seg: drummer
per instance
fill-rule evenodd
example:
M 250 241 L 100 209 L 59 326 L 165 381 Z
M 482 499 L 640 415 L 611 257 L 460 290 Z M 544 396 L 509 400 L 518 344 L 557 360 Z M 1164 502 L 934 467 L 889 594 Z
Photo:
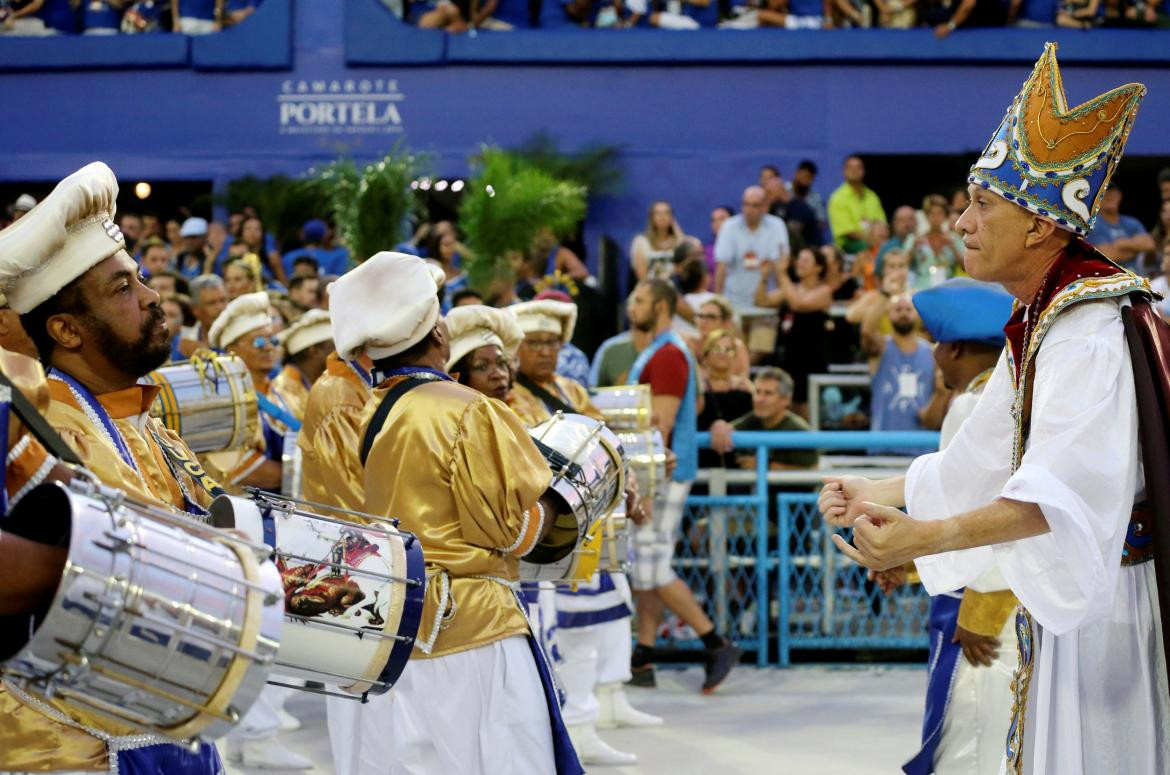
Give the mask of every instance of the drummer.
M 378 735 L 363 734 L 361 760 L 378 762 L 384 773 L 444 772 L 448 775 L 493 772 L 574 775 L 583 772 L 562 724 L 552 679 L 510 585 L 518 579 L 518 561 L 547 536 L 562 505 L 548 490 L 551 480 L 549 465 L 512 411 L 453 381 L 444 370 L 450 350 L 448 332 L 441 318 L 436 284 L 423 259 L 396 253 L 378 253 L 339 279 L 330 290 L 334 337 L 341 358 L 353 359 L 364 353 L 373 359 L 378 387 L 364 413 L 365 512 L 399 518 L 403 528 L 419 535 L 426 553 L 428 579 L 424 612 L 412 660 L 390 696 L 374 700 L 385 708 L 386 723 Z
M 279 341 L 274 334 L 272 313 L 268 296 L 264 291 L 241 295 L 229 303 L 208 332 L 210 347 L 239 356 L 252 377 L 262 426 L 253 445 L 247 449 L 207 455 L 209 464 L 230 488 L 250 486 L 279 493 L 282 482 L 282 458 L 285 432 L 299 429 L 300 423 L 283 397 L 272 390 L 269 375 L 278 362 L 280 354 Z
M 661 724 L 663 719 L 638 711 L 629 704 L 622 685 L 630 678 L 629 664 L 632 648 L 630 639 L 631 595 L 625 574 L 601 572 L 588 582 L 574 587 L 557 586 L 553 595 L 557 630 L 556 637 L 561 664 L 558 671 L 567 695 L 563 715 L 584 764 L 625 765 L 637 763 L 636 755 L 615 749 L 600 738 L 596 730 L 599 723 L 609 726 L 641 726 Z M 578 310 L 574 304 L 551 300 L 537 300 L 509 306 L 525 338 L 518 349 L 518 372 L 508 402 L 530 428 L 548 419 L 557 411 L 582 414 L 598 420 L 604 419 L 584 387 L 572 379 L 554 374 L 561 346 L 572 339 Z
M 49 370 L 47 419 L 92 472 L 105 484 L 118 487 L 141 499 L 199 518 L 220 488 L 204 473 L 183 441 L 147 413 L 160 388 L 136 383 L 168 358 L 171 338 L 158 294 L 146 286 L 118 228 L 113 223 L 118 186 L 112 171 L 101 162 L 90 164 L 62 181 L 41 203 L 16 224 L 0 232 L 0 286 Z M 32 701 L 10 687 L 0 695 L 0 737 L 19 738 L 24 744 L 0 745 L 0 770 L 107 770 L 216 774 L 223 770 L 216 746 L 207 743 L 198 754 L 54 701 L 52 708 Z
M 283 368 L 271 383 L 271 391 L 298 421 L 303 422 L 309 392 L 312 386 L 325 371 L 328 356 L 334 351 L 329 313 L 323 310 L 314 309 L 304 313 L 278 335 L 284 354 Z

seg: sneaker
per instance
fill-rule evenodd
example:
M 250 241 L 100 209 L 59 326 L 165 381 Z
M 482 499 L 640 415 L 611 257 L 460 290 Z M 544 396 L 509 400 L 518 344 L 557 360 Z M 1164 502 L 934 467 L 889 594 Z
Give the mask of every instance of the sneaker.
M 265 770 L 308 770 L 313 768 L 314 762 L 282 746 L 274 737 L 256 740 L 236 741 L 229 740 L 227 748 L 229 761 L 239 763 L 244 767 Z
M 739 661 L 743 653 L 742 649 L 726 640 L 722 646 L 707 651 L 705 669 L 706 677 L 702 687 L 702 693 L 711 694 L 723 681 Z
M 643 688 L 656 688 L 655 672 L 652 665 L 647 665 L 642 667 L 631 667 L 631 679 L 625 683 L 626 685 Z

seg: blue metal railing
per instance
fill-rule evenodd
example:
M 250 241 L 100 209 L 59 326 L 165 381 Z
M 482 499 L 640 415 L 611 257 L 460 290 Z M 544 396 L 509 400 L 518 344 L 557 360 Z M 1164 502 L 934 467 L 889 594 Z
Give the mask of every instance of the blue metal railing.
M 886 598 L 865 579 L 865 570 L 838 555 L 817 512 L 815 488 L 805 477 L 809 492 L 782 492 L 769 499 L 768 453 L 773 450 L 868 451 L 937 449 L 939 434 L 925 431 L 891 432 L 832 431 L 786 432 L 736 432 L 731 439 L 739 452 L 755 453 L 755 472 L 747 493 L 716 492 L 688 497 L 674 567 L 707 608 L 717 628 L 756 654 L 756 664 L 763 666 L 774 661 L 781 666 L 789 665 L 791 649 L 925 648 L 926 602 L 922 589 L 904 589 Z M 700 447 L 709 448 L 710 435 L 702 432 L 698 438 Z M 772 478 L 798 476 L 792 472 L 774 473 Z M 768 513 L 771 503 L 777 506 L 773 517 Z M 722 475 L 712 472 L 711 481 Z

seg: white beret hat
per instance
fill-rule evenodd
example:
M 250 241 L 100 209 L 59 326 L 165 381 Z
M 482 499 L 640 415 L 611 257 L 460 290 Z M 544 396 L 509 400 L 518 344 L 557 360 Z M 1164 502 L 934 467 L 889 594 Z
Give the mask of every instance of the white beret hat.
M 438 323 L 441 315 L 435 278 L 426 261 L 416 256 L 386 251 L 376 254 L 342 276 L 329 287 L 330 311 L 335 345 L 339 355 L 348 361 L 364 353 L 374 360 L 384 359 L 404 351 L 423 340 Z
M 518 303 L 507 308 L 517 319 L 524 334 L 539 333 L 553 333 L 560 337 L 563 342 L 570 342 L 574 331 L 577 315 L 577 308 L 575 304 L 549 299 L 544 299 Z
M 494 345 L 500 347 L 508 358 L 513 355 L 524 337 L 517 320 L 509 311 L 481 305 L 464 305 L 451 310 L 445 317 L 450 343 L 450 354 L 445 368 L 449 370 L 464 357 L 479 347 Z
M 125 247 L 123 235 L 114 222 L 118 185 L 112 170 L 103 162 L 93 162 L 61 181 L 47 197 L 24 216 L 0 232 L 0 291 L 4 292 L 12 309 L 21 314 L 27 313 L 52 297 L 91 268 Z
M 212 348 L 224 349 L 235 342 L 248 332 L 271 324 L 270 301 L 266 292 L 257 292 L 243 295 L 230 302 L 212 324 L 208 333 L 208 341 Z
M 280 341 L 288 355 L 295 355 L 300 352 L 319 343 L 331 340 L 332 336 L 332 328 L 329 313 L 323 310 L 314 309 L 306 312 L 279 334 Z

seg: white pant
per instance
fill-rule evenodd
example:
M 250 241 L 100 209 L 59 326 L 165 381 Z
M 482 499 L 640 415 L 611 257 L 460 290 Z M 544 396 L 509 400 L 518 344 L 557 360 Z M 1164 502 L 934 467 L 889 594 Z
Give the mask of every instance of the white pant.
M 630 678 L 631 638 L 630 621 L 628 617 L 587 627 L 558 629 L 558 636 L 563 662 L 557 672 L 566 694 L 562 715 L 566 725 L 595 724 L 598 718 L 599 703 L 594 690 L 597 685 L 624 682 Z
M 217 31 L 216 23 L 212 20 L 190 17 L 179 17 L 180 34 L 195 35 L 210 34 Z
M 952 688 L 951 696 L 934 759 L 935 775 L 996 775 L 1005 757 L 1006 740 L 1011 718 L 1011 684 L 1018 661 L 1014 624 L 1016 619 L 1014 612 L 1008 618 L 999 635 L 998 655 L 989 666 L 973 666 L 960 654 Z
M 555 772 L 551 725 L 543 688 L 526 636 L 517 636 L 459 653 L 431 659 L 411 659 L 394 689 L 362 706 L 340 707 L 345 700 L 329 698 L 330 739 L 338 775 L 376 773 L 380 775 L 547 775 Z

